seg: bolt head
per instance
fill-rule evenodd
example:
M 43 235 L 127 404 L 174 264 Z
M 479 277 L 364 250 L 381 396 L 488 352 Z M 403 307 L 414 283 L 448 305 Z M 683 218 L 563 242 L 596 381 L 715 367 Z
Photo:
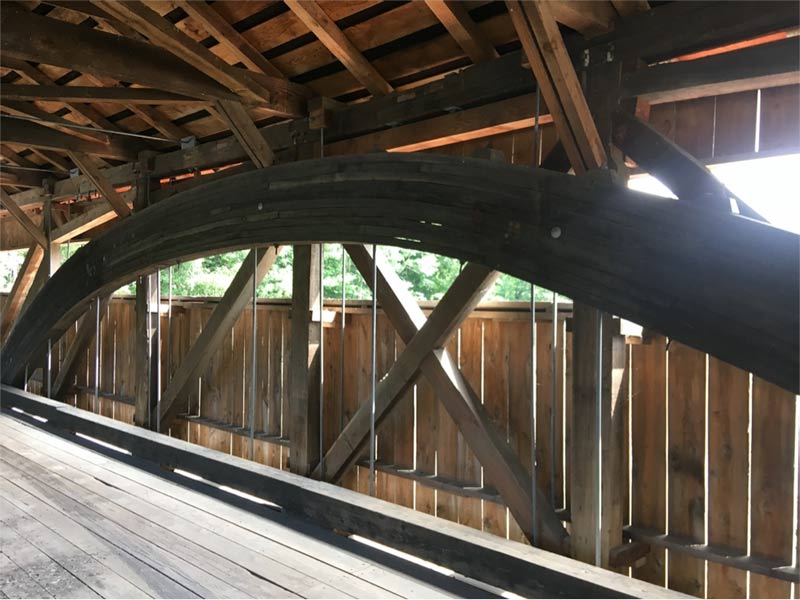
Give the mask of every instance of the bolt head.
M 550 234 L 553 239 L 558 239 L 562 236 L 562 231 L 560 227 L 556 226 L 555 226 L 550 229 Z

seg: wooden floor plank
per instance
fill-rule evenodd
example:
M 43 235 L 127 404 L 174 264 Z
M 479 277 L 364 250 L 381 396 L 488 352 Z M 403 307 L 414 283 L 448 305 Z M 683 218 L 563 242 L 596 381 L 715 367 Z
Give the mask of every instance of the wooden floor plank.
M 28 472 L 16 469 L 6 462 L 8 452 L 4 452 L 0 466 L 0 474 L 5 495 L 15 493 L 14 488 L 22 489 L 43 502 L 70 516 L 74 520 L 97 535 L 162 571 L 166 575 L 174 579 L 197 595 L 204 597 L 217 597 L 234 598 L 247 596 L 244 592 L 226 583 L 179 556 L 167 552 L 157 545 L 120 526 L 89 508 L 84 501 L 79 502 L 31 476 Z M 161 538 L 157 531 L 144 531 L 143 536 Z
M 470 595 L 481 591 L 467 586 L 453 586 L 453 579 L 430 572 L 427 580 L 394 570 L 379 560 L 371 561 L 359 554 L 347 550 L 356 543 L 279 513 L 271 513 L 269 520 L 203 494 L 199 494 L 141 470 L 121 465 L 117 462 L 63 439 L 10 419 L 0 419 L 0 431 L 3 436 L 13 437 L 30 446 L 34 446 L 57 458 L 64 458 L 64 453 L 79 461 L 83 469 L 110 484 L 134 494 L 145 494 L 153 502 L 166 509 L 178 502 L 188 509 L 194 509 L 206 515 L 213 515 L 220 525 L 235 526 L 242 534 L 243 543 L 252 536 L 264 538 L 276 544 L 276 550 L 284 554 L 290 552 L 321 561 L 337 569 L 342 576 L 349 574 L 383 588 L 385 596 L 391 592 L 409 597 L 446 597 Z
M 53 598 L 48 592 L 7 556 L 4 551 L 0 551 L 0 593 L 9 598 Z
M 4 554 L 51 595 L 60 598 L 99 598 L 100 596 L 73 575 L 57 562 L 34 546 L 13 529 L 5 525 L 0 528 L 0 545 Z
M 120 492 L 122 490 L 150 502 L 152 511 L 160 513 L 167 512 L 173 516 L 182 514 L 187 526 L 201 527 L 205 533 L 198 532 L 206 542 L 208 533 L 212 533 L 237 544 L 234 552 L 229 555 L 232 560 L 264 577 L 274 578 L 274 574 L 281 569 L 302 574 L 312 579 L 306 589 L 312 590 L 321 582 L 339 590 L 341 594 L 354 594 L 358 597 L 386 597 L 394 595 L 391 591 L 373 584 L 366 578 L 359 578 L 322 562 L 323 556 L 312 557 L 298 552 L 292 548 L 279 544 L 252 531 L 234 526 L 210 513 L 198 510 L 181 501 L 129 480 L 110 471 L 88 464 L 83 464 L 80 470 L 96 479 L 96 485 L 90 487 L 93 491 L 125 507 L 130 504 Z M 47 457 L 54 461 L 47 461 L 31 446 L 25 446 L 24 440 L 12 437 L 16 434 L 3 429 L 3 434 L 11 437 L 16 441 L 15 450 L 44 466 L 67 476 L 72 480 L 85 486 L 86 476 L 65 464 L 53 462 L 65 458 L 64 452 L 54 448 L 47 448 Z M 324 555 L 331 555 L 332 549 L 324 548 Z
M 150 596 L 106 566 L 95 557 L 83 551 L 68 540 L 34 519 L 3 498 L 0 498 L 0 511 L 2 527 L 12 529 L 19 535 L 57 562 L 83 582 L 101 597 L 145 598 Z
M 67 538 L 83 551 L 111 569 L 141 589 L 147 590 L 149 594 L 155 597 L 172 598 L 197 597 L 197 595 L 131 555 L 120 550 L 73 521 L 63 514 L 20 488 L 8 485 L 2 488 L 4 499 L 57 534 Z
M 267 579 L 304 596 L 350 596 L 353 592 L 359 597 L 385 597 L 390 593 L 368 583 L 335 571 L 326 565 L 307 557 L 302 560 L 295 559 L 293 565 L 290 557 L 281 562 L 270 557 L 281 556 L 281 549 L 267 540 L 251 535 L 248 539 L 230 540 L 219 534 L 225 531 L 213 522 L 213 516 L 194 511 L 177 503 L 176 510 L 183 508 L 192 513 L 183 518 L 169 512 L 156 502 L 150 503 L 141 502 L 138 498 L 128 494 L 63 463 L 58 462 L 33 449 L 15 444 L 14 452 L 37 464 L 47 475 L 49 482 L 57 473 L 65 480 L 83 488 L 93 501 L 98 496 L 113 502 L 115 506 L 147 520 L 149 527 L 156 526 L 172 532 L 181 538 L 191 540 L 218 554 L 224 560 L 229 559 L 260 578 Z M 323 582 L 319 576 L 320 571 L 327 572 L 328 583 Z M 122 519 L 127 516 L 116 508 L 113 513 Z M 284 556 L 291 553 L 287 549 L 282 549 Z

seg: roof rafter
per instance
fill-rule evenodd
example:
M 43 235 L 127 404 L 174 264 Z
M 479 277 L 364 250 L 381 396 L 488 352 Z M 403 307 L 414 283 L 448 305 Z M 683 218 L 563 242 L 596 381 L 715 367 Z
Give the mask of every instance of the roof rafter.
M 212 36 L 221 44 L 238 57 L 240 61 L 250 69 L 275 77 L 284 78 L 283 74 L 256 49 L 229 23 L 215 9 L 213 5 L 209 5 L 204 2 L 200 2 L 188 0 L 175 0 L 174 4 L 184 10 L 190 17 L 196 21 Z
M 345 67 L 351 74 L 375 96 L 385 95 L 392 92 L 393 88 L 362 54 L 315 0 L 302 1 L 298 0 L 285 0 L 286 4 L 298 18 Z
M 495 48 L 473 20 L 462 2 L 451 0 L 425 0 L 428 7 L 474 63 L 482 62 L 499 56 Z
M 280 116 L 296 117 L 304 115 L 304 101 L 307 94 L 302 87 L 279 78 L 251 72 L 229 65 L 206 48 L 175 27 L 167 20 L 141 2 L 136 1 L 124 2 L 109 2 L 102 0 L 92 0 L 92 2 L 118 18 L 127 22 L 146 36 L 154 44 L 168 51 L 189 65 L 194 65 L 232 91 L 243 100 L 256 105 L 261 105 Z M 234 99 L 224 97 L 216 99 Z

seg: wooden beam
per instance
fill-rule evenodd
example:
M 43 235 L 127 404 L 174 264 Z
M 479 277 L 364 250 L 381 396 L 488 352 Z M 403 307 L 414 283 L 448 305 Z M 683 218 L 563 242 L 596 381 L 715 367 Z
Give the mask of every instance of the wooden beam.
M 0 63 L 12 69 L 18 73 L 25 79 L 43 86 L 56 86 L 55 81 L 42 72 L 40 69 L 21 59 L 16 59 L 6 55 L 0 56 Z M 61 103 L 71 111 L 82 116 L 95 126 L 104 129 L 114 131 L 120 130 L 117 126 L 112 123 L 91 106 L 81 103 Z
M 555 20 L 585 35 L 592 36 L 608 31 L 613 25 L 617 15 L 610 2 L 606 0 L 551 0 L 546 3 Z
M 88 140 L 92 142 L 108 143 L 109 139 L 108 135 L 99 131 L 95 132 L 91 131 L 91 128 L 79 129 L 71 126 L 78 124 L 54 114 L 49 113 L 30 102 L 25 102 L 9 100 L 4 93 L 0 104 L 5 112 L 12 115 L 27 117 L 41 121 L 40 124 L 72 136 Z M 26 86 L 34 88 L 40 86 Z
M 487 105 L 456 111 L 440 116 L 390 128 L 358 137 L 331 143 L 325 146 L 325 156 L 364 153 L 380 150 L 386 150 L 392 152 L 413 152 L 430 149 L 456 143 L 530 128 L 534 126 L 535 118 L 535 95 L 527 94 Z M 539 125 L 553 124 L 553 117 L 544 111 L 539 118 Z
M 767 220 L 744 202 L 736 197 L 700 162 L 650 125 L 635 116 L 618 109 L 613 116 L 615 144 L 643 169 L 658 179 L 680 199 L 690 202 L 697 202 L 708 209 L 727 213 L 731 212 L 731 198 L 734 198 L 740 214 L 762 221 Z
M 167 20 L 142 2 L 132 1 L 122 3 L 92 0 L 111 14 L 131 25 L 150 39 L 150 41 L 167 50 L 190 65 L 194 65 L 245 100 L 274 112 L 277 116 L 290 117 L 298 117 L 304 115 L 306 94 L 303 88 L 284 79 L 261 74 L 257 77 L 251 72 L 236 68 L 226 63 L 209 50 L 175 27 Z
M 104 202 L 100 205 L 91 207 L 83 213 L 71 219 L 64 224 L 55 228 L 51 233 L 51 238 L 54 243 L 64 243 L 115 219 L 119 217 L 114 209 L 109 207 Z M 131 203 L 126 200 L 126 206 L 130 207 Z
M 347 37 L 316 0 L 286 0 L 286 4 L 298 18 L 345 67 L 373 96 L 385 95 L 392 92 L 393 88 L 370 63 Z
M 7 57 L 58 66 L 93 75 L 104 75 L 115 79 L 157 88 L 166 88 L 189 96 L 210 99 L 236 99 L 236 95 L 209 76 L 197 70 L 170 52 L 151 44 L 34 14 L 14 5 L 4 6 L 0 33 L 2 37 L 0 47 Z M 82 43 L 74 44 L 79 39 Z
M 274 155 L 271 149 L 242 104 L 234 101 L 218 101 L 216 105 L 220 114 L 223 118 L 257 168 L 263 168 L 271 165 L 274 161 Z
M 51 398 L 61 401 L 65 400 L 70 391 L 80 362 L 91 342 L 96 336 L 96 328 L 98 323 L 96 311 L 99 311 L 99 321 L 103 320 L 111 297 L 107 295 L 95 300 L 83 317 L 77 328 L 75 335 L 62 361 L 51 390 Z
M 376 430 L 414 380 L 427 356 L 434 351 L 440 351 L 450 336 L 482 298 L 497 278 L 498 273 L 477 264 L 468 263 L 439 302 L 429 317 L 415 333 L 386 375 L 377 385 L 375 396 L 375 418 Z M 359 408 L 325 455 L 323 479 L 337 481 L 347 468 L 356 462 L 369 443 L 370 423 L 370 402 L 364 402 Z
M 564 529 L 545 495 L 537 488 L 538 523 L 534 525 L 532 517 L 531 484 L 530 476 L 495 425 L 475 392 L 445 349 L 430 353 L 423 361 L 420 370 L 432 385 L 434 391 L 460 430 L 471 449 L 488 474 L 487 478 L 497 489 L 526 535 L 532 540 L 535 526 L 544 534 L 544 546 L 563 553 L 568 542 Z M 409 344 L 425 323 L 426 319 L 415 300 L 405 290 L 402 284 L 390 268 L 378 262 L 378 297 L 382 307 L 405 344 Z M 372 256 L 364 246 L 347 245 L 346 249 L 365 280 L 371 286 Z
M 464 4 L 453 0 L 426 0 L 426 4 L 459 45 L 475 64 L 498 57 L 499 55 L 494 47 L 485 35 L 480 30 L 469 14 Z
M 250 69 L 274 77 L 282 78 L 285 76 L 255 48 L 221 15 L 216 10 L 213 5 L 209 5 L 204 2 L 197 2 L 189 0 L 176 0 L 175 5 L 181 8 L 208 33 Z
M 633 191 L 598 178 L 582 178 L 485 160 L 427 154 L 377 153 L 359 156 L 337 157 L 249 171 L 190 189 L 125 220 L 65 264 L 49 284 L 49 298 L 25 321 L 26 337 L 14 337 L 0 359 L 0 376 L 13 378 L 47 338 L 56 338 L 59 329 L 76 319 L 83 302 L 109 287 L 111 292 L 151 266 L 185 258 L 265 244 L 341 242 L 389 244 L 448 255 L 465 261 L 480 260 L 506 272 L 662 333 L 788 389 L 798 386 L 798 304 L 800 280 L 797 251 L 798 235 L 734 215 L 722 215 Z M 325 218 L 310 217 L 325 203 Z M 224 218 L 220 218 L 220 199 L 225 197 Z M 134 241 L 146 238 L 153 243 L 143 245 Z M 504 240 L 498 245 L 492 231 Z M 256 211 L 259 201 L 266 210 Z
M 74 151 L 118 160 L 128 161 L 136 158 L 138 146 L 133 148 L 129 143 L 121 143 L 112 139 L 107 143 L 93 142 L 70 135 L 30 121 L 24 121 L 11 117 L 0 115 L 0 125 L 3 131 L 4 142 L 37 148 L 67 152 Z
M 121 195 L 105 177 L 92 163 L 89 157 L 81 152 L 71 151 L 69 157 L 87 178 L 93 183 L 96 188 L 105 198 L 119 217 L 126 217 L 132 213 L 126 202 Z
M 28 250 L 23 263 L 3 306 L 2 315 L 0 322 L 0 339 L 4 339 L 11 329 L 21 310 L 23 303 L 29 292 L 44 256 L 44 248 L 35 242 Z
M 294 245 L 292 299 L 290 336 L 292 352 L 290 357 L 288 390 L 290 411 L 289 435 L 290 441 L 290 469 L 295 473 L 307 476 L 320 461 L 319 433 L 320 429 L 319 408 L 319 395 L 320 347 L 322 332 L 321 316 L 318 311 L 320 290 L 320 261 L 321 245 Z
M 638 97 L 652 104 L 656 104 L 779 86 L 800 84 L 800 39 L 796 36 L 779 41 L 763 44 L 692 60 L 658 64 L 627 74 L 624 79 L 622 92 L 625 97 Z
M 26 158 L 21 156 L 6 144 L 0 144 L 0 156 L 13 164 L 27 168 L 33 169 L 42 168 L 38 164 Z
M 587 169 L 598 168 L 606 164 L 606 154 L 601 140 L 576 74 L 570 57 L 557 24 L 551 13 L 548 3 L 524 2 L 523 7 L 550 79 L 551 79 L 558 98 L 564 109 L 564 115 L 573 134 Z M 559 119 L 551 108 L 557 124 Z
M 561 142 L 577 175 L 586 171 L 584 160 L 556 90 L 555 86 L 544 61 L 544 56 L 540 50 L 524 9 L 524 3 L 517 0 L 506 0 L 507 9 L 537 83 L 541 91 L 541 96 L 547 106 L 557 128 Z
M 164 431 L 179 413 L 186 409 L 185 398 L 191 386 L 196 385 L 197 378 L 201 375 L 208 362 L 236 321 L 252 295 L 252 283 L 254 275 L 259 283 L 275 262 L 279 251 L 277 247 L 257 248 L 249 253 L 220 301 L 215 308 L 197 339 L 186 354 L 167 385 L 161 397 L 161 427 Z
M 36 101 L 89 102 L 123 103 L 138 104 L 179 104 L 183 105 L 208 102 L 193 97 L 157 89 L 137 87 L 113 87 L 57 85 L 53 86 L 13 84 L 3 86 L 3 100 Z
M 650 10 L 650 6 L 648 0 L 611 0 L 613 7 L 621 17 L 626 17 Z
M 31 236 L 35 243 L 39 244 L 42 248 L 46 248 L 48 243 L 47 238 L 40 227 L 34 224 L 28 216 L 5 191 L 0 190 L 0 200 L 12 216 Z

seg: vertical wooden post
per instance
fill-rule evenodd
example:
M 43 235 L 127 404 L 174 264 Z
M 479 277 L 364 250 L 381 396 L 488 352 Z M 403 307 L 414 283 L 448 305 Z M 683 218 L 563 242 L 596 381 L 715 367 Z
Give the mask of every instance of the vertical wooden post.
M 293 472 L 303 475 L 308 475 L 320 459 L 319 436 L 320 427 L 319 416 L 319 350 L 321 335 L 321 316 L 319 312 L 319 270 L 321 245 L 296 245 L 294 249 L 293 268 L 293 285 L 291 319 L 291 349 L 289 379 L 289 396 L 291 411 L 290 444 L 290 467 Z
M 156 406 L 160 382 L 160 346 L 158 322 L 159 316 L 160 293 L 157 274 L 138 276 L 136 283 L 136 291 L 135 368 L 135 404 L 134 421 L 136 425 L 152 429 L 156 427 L 158 420 L 156 416 Z M 150 176 L 150 157 L 144 154 L 139 160 L 136 194 L 134 200 L 134 211 L 138 212 L 146 208 L 150 202 L 150 193 L 152 184 Z
M 44 196 L 44 205 L 42 225 L 47 242 L 44 251 L 44 258 L 35 282 L 28 299 L 32 298 L 59 267 L 61 261 L 60 244 L 51 243 L 51 232 L 54 227 L 52 215 L 52 202 L 54 181 L 49 178 L 43 181 Z M 44 359 L 42 376 L 42 388 L 43 394 L 49 397 L 51 392 L 52 382 L 51 378 L 52 366 L 51 362 L 52 356 L 50 345 L 53 341 L 49 341 L 47 351 Z
M 627 413 L 627 365 L 624 336 L 619 335 L 618 322 L 610 315 L 577 302 L 573 311 L 573 377 L 571 497 L 572 547 L 574 558 L 608 568 L 610 551 L 622 543 L 625 480 L 624 469 L 625 417 Z M 623 155 L 612 144 L 612 115 L 619 102 L 619 87 L 623 65 L 619 62 L 607 62 L 591 68 L 586 92 L 587 100 L 608 160 L 608 177 L 625 178 Z

